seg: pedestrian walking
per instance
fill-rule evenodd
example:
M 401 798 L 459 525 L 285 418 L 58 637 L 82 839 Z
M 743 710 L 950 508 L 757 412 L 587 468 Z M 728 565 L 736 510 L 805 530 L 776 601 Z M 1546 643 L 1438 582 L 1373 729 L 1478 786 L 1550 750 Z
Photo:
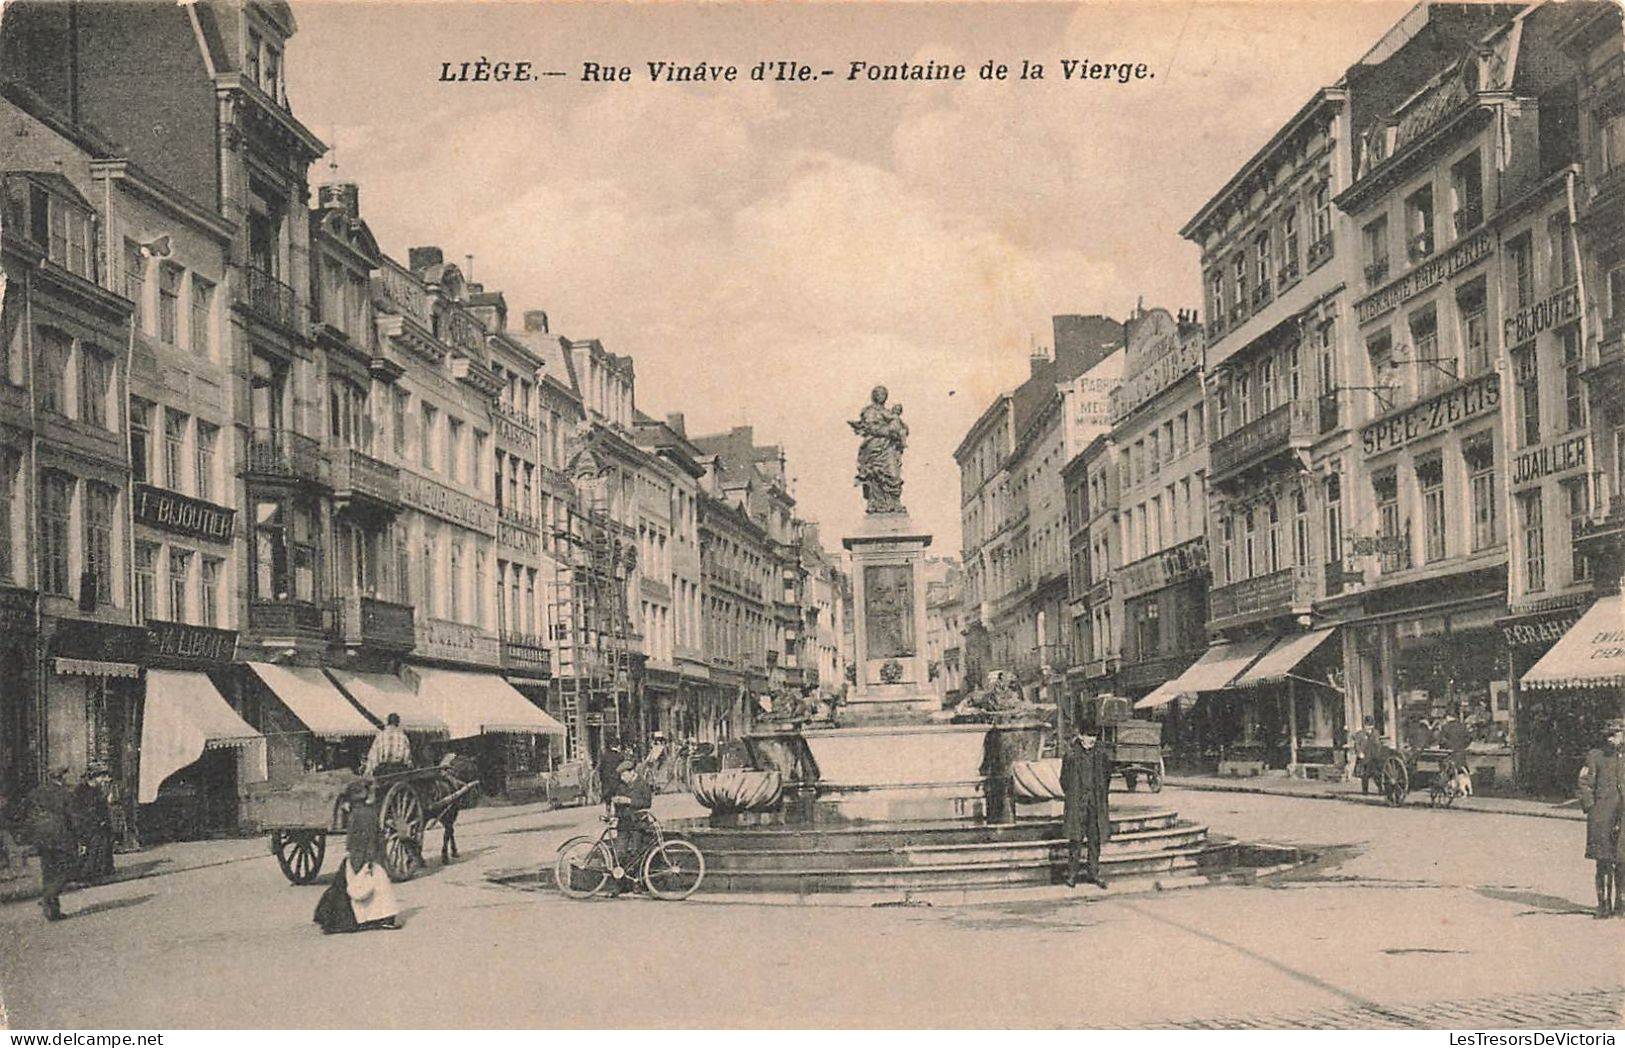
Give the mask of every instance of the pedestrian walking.
M 1355 773 L 1360 780 L 1363 794 L 1368 793 L 1371 781 L 1378 773 L 1381 763 L 1382 738 L 1375 728 L 1374 718 L 1368 715 L 1364 717 L 1362 727 L 1355 735 L 1353 741 L 1353 750 L 1355 757 Z
M 1087 842 L 1087 880 L 1103 888 L 1106 883 L 1100 872 L 1101 850 L 1109 835 L 1108 795 L 1111 767 L 1109 760 L 1096 735 L 1085 733 L 1092 729 L 1092 725 L 1075 730 L 1062 758 L 1061 777 L 1064 801 L 1064 827 L 1068 842 L 1068 862 L 1067 885 L 1077 886 L 1080 854 Z
M 42 878 L 41 904 L 47 921 L 55 921 L 63 918 L 58 896 L 74 875 L 78 857 L 78 843 L 73 818 L 74 797 L 67 783 L 69 771 L 66 767 L 58 767 L 51 772 L 48 780 L 34 791 L 30 799 L 28 831 L 40 861 Z
M 349 788 L 350 809 L 346 829 L 346 857 L 318 903 L 313 918 L 327 934 L 365 930 L 398 928 L 399 904 L 384 864 L 384 841 L 379 822 L 374 789 L 366 783 L 356 783 Z
M 1594 860 L 1598 919 L 1625 914 L 1625 901 L 1621 900 L 1619 885 L 1620 866 L 1625 862 L 1625 842 L 1621 833 L 1621 823 L 1625 813 L 1625 719 L 1614 719 L 1605 724 L 1605 745 L 1590 750 L 1578 777 L 1578 798 L 1582 809 L 1587 815 L 1586 857 Z
M 113 819 L 107 796 L 107 788 L 110 777 L 105 766 L 93 763 L 87 768 L 85 778 L 73 791 L 73 821 L 82 852 L 78 865 L 79 879 L 86 883 L 94 883 L 111 876 L 114 871 L 114 838 Z

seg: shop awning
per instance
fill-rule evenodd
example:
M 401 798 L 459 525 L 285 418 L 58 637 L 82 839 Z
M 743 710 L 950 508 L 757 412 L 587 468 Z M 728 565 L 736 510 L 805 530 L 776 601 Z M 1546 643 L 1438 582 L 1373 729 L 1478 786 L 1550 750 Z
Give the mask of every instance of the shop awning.
M 419 677 L 419 695 L 432 703 L 432 707 L 448 727 L 451 738 L 457 739 L 496 733 L 566 735 L 566 730 L 562 724 L 528 700 L 498 674 L 448 670 L 418 667 L 415 671 Z
M 1178 677 L 1165 683 L 1135 703 L 1135 709 L 1145 709 L 1161 706 L 1181 696 L 1225 688 L 1261 654 L 1272 638 L 1266 637 L 1213 645 Z
M 312 734 L 324 739 L 338 739 L 357 736 L 372 736 L 378 729 L 365 718 L 319 669 L 311 667 L 284 666 L 250 661 L 249 666 Z
M 448 726 L 438 713 L 431 699 L 420 695 L 409 684 L 390 674 L 359 673 L 329 669 L 328 673 L 341 689 L 381 724 L 385 723 L 390 713 L 398 713 L 404 731 L 443 735 L 448 734 Z
M 1335 627 L 1302 633 L 1295 633 L 1279 638 L 1272 647 L 1249 668 L 1234 680 L 1233 686 L 1240 687 L 1262 685 L 1281 681 L 1290 675 L 1295 668 L 1335 634 Z
M 167 777 L 198 760 L 207 748 L 243 748 L 243 778 L 260 781 L 267 777 L 265 739 L 232 709 L 205 674 L 198 672 L 149 669 L 147 673 L 138 782 L 138 803 L 153 803 L 157 798 L 160 786 Z
M 1524 688 L 1585 688 L 1625 686 L 1625 595 L 1617 594 L 1601 598 L 1576 622 L 1520 680 Z

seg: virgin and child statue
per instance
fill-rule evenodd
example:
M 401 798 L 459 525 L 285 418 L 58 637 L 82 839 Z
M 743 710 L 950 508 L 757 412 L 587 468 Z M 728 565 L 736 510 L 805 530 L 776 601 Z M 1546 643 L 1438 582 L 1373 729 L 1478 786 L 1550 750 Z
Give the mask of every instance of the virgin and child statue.
M 848 423 L 861 438 L 857 461 L 856 484 L 862 487 L 868 514 L 897 513 L 906 512 L 901 500 L 902 480 L 902 454 L 906 446 L 908 427 L 901 417 L 902 405 L 887 406 L 888 392 L 884 386 L 877 386 L 872 390 L 870 403 L 863 408 L 858 419 Z

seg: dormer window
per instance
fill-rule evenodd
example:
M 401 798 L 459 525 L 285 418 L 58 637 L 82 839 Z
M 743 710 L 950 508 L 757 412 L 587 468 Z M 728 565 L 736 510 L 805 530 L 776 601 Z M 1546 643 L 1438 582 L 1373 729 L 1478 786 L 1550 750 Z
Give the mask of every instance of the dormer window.
M 97 223 L 96 215 L 65 177 L 53 173 L 34 176 L 26 175 L 7 180 L 6 220 L 27 231 L 29 237 L 44 247 L 49 261 L 87 280 L 97 280 L 96 251 Z
M 282 92 L 282 50 L 273 42 L 266 39 L 257 29 L 249 28 L 247 35 L 247 41 L 243 72 L 245 79 L 252 82 L 279 105 L 286 104 Z

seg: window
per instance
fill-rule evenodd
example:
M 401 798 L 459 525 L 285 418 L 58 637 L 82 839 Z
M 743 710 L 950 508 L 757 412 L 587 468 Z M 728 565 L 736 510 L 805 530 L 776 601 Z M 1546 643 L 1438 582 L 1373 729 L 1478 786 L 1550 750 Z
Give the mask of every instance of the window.
M 1301 485 L 1294 493 L 1294 519 L 1293 542 L 1294 564 L 1302 568 L 1310 565 L 1310 525 L 1307 492 Z
M 40 328 L 36 334 L 36 367 L 35 376 L 36 398 L 39 410 L 65 416 L 69 410 L 67 392 L 67 371 L 73 345 L 70 337 L 55 328 Z
M 1375 285 L 1387 277 L 1389 266 L 1387 220 L 1386 215 L 1365 226 L 1363 232 L 1365 275 L 1368 285 Z
M 1479 155 L 1476 151 L 1454 164 L 1451 170 L 1451 182 L 1453 202 L 1453 223 L 1455 236 L 1459 239 L 1483 223 L 1481 166 Z
M 476 548 L 474 566 L 474 591 L 473 595 L 474 623 L 482 627 L 487 626 L 486 607 L 487 563 L 486 552 Z
M 1236 425 L 1238 429 L 1247 425 L 1253 419 L 1252 408 L 1252 395 L 1253 377 L 1251 371 L 1245 370 L 1240 373 L 1235 384 L 1236 400 Z
M 365 452 L 371 452 L 371 420 L 369 411 L 367 391 L 344 379 L 336 378 L 330 381 L 329 396 L 330 437 L 337 446 L 351 448 Z
M 1232 312 L 1239 316 L 1244 315 L 1246 305 L 1248 281 L 1246 258 L 1245 253 L 1237 251 L 1232 261 Z
M 1411 398 L 1407 376 L 1395 367 L 1391 333 L 1386 328 L 1368 337 L 1366 346 L 1375 393 L 1382 411 L 1386 411 L 1399 404 L 1408 403 Z
M 191 277 L 191 288 L 189 330 L 189 347 L 193 352 L 206 357 L 212 355 L 211 338 L 211 323 L 214 289 L 213 283 L 195 274 Z
M 179 344 L 179 293 L 182 271 L 179 267 L 163 264 L 159 268 L 158 334 L 161 341 L 166 345 L 175 346 Z
M 293 601 L 310 602 L 316 599 L 316 528 L 314 511 L 309 505 L 291 500 L 263 500 L 255 503 L 253 599 L 278 602 Z
M 1515 399 L 1517 414 L 1517 428 L 1520 446 L 1525 447 L 1537 445 L 1540 441 L 1539 379 L 1535 346 L 1531 345 L 1523 349 L 1513 351 L 1514 380 L 1516 385 Z
M 1326 554 L 1328 562 L 1341 562 L 1343 558 L 1341 522 L 1341 491 L 1340 474 L 1334 470 L 1328 476 L 1325 482 L 1325 522 Z
M 1423 505 L 1424 562 L 1431 562 L 1443 559 L 1446 555 L 1446 515 L 1442 457 L 1434 455 L 1417 461 L 1415 468 L 1419 487 L 1422 493 Z
M 1254 248 L 1256 275 L 1256 286 L 1255 295 L 1261 299 L 1267 299 L 1273 285 L 1273 253 L 1270 235 L 1267 230 L 1255 237 Z
M 96 281 L 95 252 L 96 227 L 94 214 L 77 203 L 37 185 L 30 185 L 31 226 L 34 238 L 46 246 L 49 261 L 87 280 Z
M 394 386 L 391 390 L 392 429 L 392 445 L 394 453 L 398 460 L 404 460 L 406 449 L 406 420 L 408 395 L 404 389 Z
M 189 417 L 166 407 L 164 414 L 164 459 L 165 467 L 163 475 L 164 487 L 175 492 L 184 492 L 184 447 Z
M 215 457 L 218 440 L 219 428 L 199 420 L 197 424 L 195 455 L 195 488 L 194 493 L 198 498 L 215 502 Z
M 1317 245 L 1329 239 L 1332 233 L 1331 199 L 1329 175 L 1323 173 L 1312 194 L 1313 219 L 1314 223 L 1313 236 Z
M 248 37 L 244 71 L 248 79 L 256 84 L 260 84 L 262 39 L 258 31 L 252 28 L 248 29 Z
M 1434 210 L 1432 190 L 1430 186 L 1419 190 L 1406 200 L 1407 236 L 1407 253 L 1410 261 L 1414 262 L 1422 260 L 1432 254 L 1434 249 Z
M 408 537 L 403 528 L 395 533 L 395 572 L 396 598 L 401 603 L 410 605 L 413 601 L 413 588 L 411 584 L 411 561 Z
M 141 399 L 132 397 L 130 401 L 130 437 L 132 477 L 136 483 L 150 483 L 151 455 L 151 430 L 154 405 Z
M 462 575 L 463 543 L 454 540 L 450 545 L 449 556 L 448 601 L 448 618 L 458 622 L 462 621 L 462 599 L 463 580 Z
M 219 590 L 224 562 L 218 558 L 202 557 L 200 565 L 199 590 L 199 617 L 202 625 L 217 628 L 220 624 L 219 608 L 220 604 Z
M 1586 394 L 1585 385 L 1581 375 L 1583 364 L 1578 325 L 1565 328 L 1560 334 L 1564 375 L 1565 415 L 1566 429 L 1571 432 L 1582 429 L 1586 426 Z
M 1533 255 L 1530 234 L 1524 233 L 1507 244 L 1507 250 L 1510 260 L 1507 272 L 1512 284 L 1507 290 L 1507 297 L 1520 309 L 1532 305 L 1535 297 Z
M 1260 406 L 1259 413 L 1260 417 L 1268 414 L 1275 408 L 1276 386 L 1276 371 L 1274 357 L 1266 357 L 1259 363 L 1258 380 L 1260 399 Z
M 1160 438 L 1158 431 L 1152 431 L 1147 440 L 1148 462 L 1148 476 L 1155 476 L 1160 472 L 1161 462 Z
M 1409 321 L 1415 367 L 1419 369 L 1421 391 L 1424 396 L 1441 391 L 1454 383 L 1457 379 L 1455 360 L 1442 357 L 1439 351 L 1439 343 L 1437 335 L 1437 315 L 1435 309 L 1430 306 L 1411 315 Z
M 419 605 L 427 616 L 436 618 L 435 595 L 435 539 L 432 534 L 425 537 L 421 551 L 421 572 L 422 590 Z
M 262 68 L 263 74 L 262 85 L 267 94 L 274 100 L 281 102 L 282 98 L 281 91 L 281 55 L 279 50 L 268 45 L 265 49 Z
M 1524 579 L 1526 592 L 1538 592 L 1544 589 L 1546 580 L 1543 519 L 1541 491 L 1537 489 L 1517 495 L 1519 522 L 1524 548 Z
M 1588 560 L 1575 549 L 1573 540 L 1588 518 L 1590 510 L 1589 488 L 1587 478 L 1579 477 L 1564 482 L 1562 486 L 1568 515 L 1568 526 L 1566 547 L 1570 555 L 1570 580 L 1577 583 L 1590 579 L 1590 568 Z
M 69 539 L 74 479 L 68 475 L 46 471 L 41 477 L 40 540 L 41 587 L 44 592 L 61 596 L 73 596 L 70 584 L 69 553 Z
M 467 481 L 465 474 L 467 463 L 464 454 L 464 422 L 448 416 L 446 450 L 446 470 L 453 480 L 459 483 Z
M 1282 253 L 1280 278 L 1283 284 L 1289 283 L 1297 278 L 1299 267 L 1299 232 L 1298 213 L 1296 207 L 1289 207 L 1282 216 L 1281 235 Z
M 134 305 L 133 322 L 137 331 L 145 331 L 144 322 L 145 275 L 147 259 L 140 245 L 135 240 L 128 239 L 124 240 L 123 262 L 123 295 Z
M 20 455 L 0 450 L 0 584 L 8 584 L 15 581 L 17 565 L 16 551 L 17 545 L 16 511 L 17 505 L 16 479 L 21 460 Z
M 1286 394 L 1289 400 L 1295 402 L 1303 398 L 1302 379 L 1301 375 L 1299 346 L 1295 343 L 1284 349 L 1284 354 L 1288 377 Z
M 489 437 L 487 433 L 475 429 L 470 449 L 467 481 L 477 489 L 483 490 L 487 477 L 483 465 L 486 460 Z
M 1208 281 L 1209 295 L 1209 316 L 1214 319 L 1222 319 L 1225 313 L 1225 304 L 1223 294 L 1223 275 L 1221 269 L 1215 269 L 1210 272 Z
M 1271 497 L 1268 501 L 1267 509 L 1268 517 L 1267 554 L 1266 571 L 1271 574 L 1281 569 L 1282 540 L 1279 498 Z
M 419 445 L 420 463 L 423 468 L 431 471 L 435 469 L 435 437 L 437 421 L 437 411 L 433 406 L 420 400 L 420 438 Z
M 114 362 L 112 356 L 97 347 L 82 344 L 80 351 L 80 372 L 79 415 L 83 423 L 105 429 L 117 428 L 109 426 L 108 399 L 112 384 Z
M 85 555 L 84 571 L 93 578 L 98 601 L 109 604 L 113 599 L 114 559 L 113 537 L 117 489 L 102 484 L 87 483 L 85 487 Z
M 135 564 L 135 618 L 138 623 L 145 623 L 149 618 L 157 617 L 156 594 L 156 563 L 160 547 L 156 544 L 137 541 L 134 552 Z
M 1496 545 L 1499 541 L 1493 443 L 1490 433 L 1486 432 L 1463 441 L 1463 456 L 1469 473 L 1472 543 L 1472 551 L 1477 552 Z
M 190 622 L 189 598 L 193 552 L 171 548 L 168 559 L 169 619 L 175 622 Z
M 1572 230 L 1566 212 L 1558 212 L 1548 218 L 1548 245 L 1549 255 L 1547 272 L 1549 285 L 1552 290 L 1563 288 L 1575 282 L 1575 260 Z
M 1206 442 L 1204 420 L 1204 406 L 1200 403 L 1196 403 L 1191 410 L 1191 430 L 1193 447 L 1202 447 Z
M 1409 566 L 1407 558 L 1402 559 L 1401 535 L 1397 491 L 1397 472 L 1392 468 L 1372 476 L 1373 492 L 1378 510 L 1379 537 L 1382 541 L 1382 571 L 1393 572 Z
M 287 367 L 280 362 L 256 353 L 252 359 L 250 413 L 251 424 L 255 429 L 268 432 L 283 429 L 287 382 Z
M 1490 370 L 1491 364 L 1485 301 L 1486 293 L 1483 281 L 1477 281 L 1459 294 L 1457 300 L 1465 362 L 1465 374 L 1470 376 L 1482 374 Z

